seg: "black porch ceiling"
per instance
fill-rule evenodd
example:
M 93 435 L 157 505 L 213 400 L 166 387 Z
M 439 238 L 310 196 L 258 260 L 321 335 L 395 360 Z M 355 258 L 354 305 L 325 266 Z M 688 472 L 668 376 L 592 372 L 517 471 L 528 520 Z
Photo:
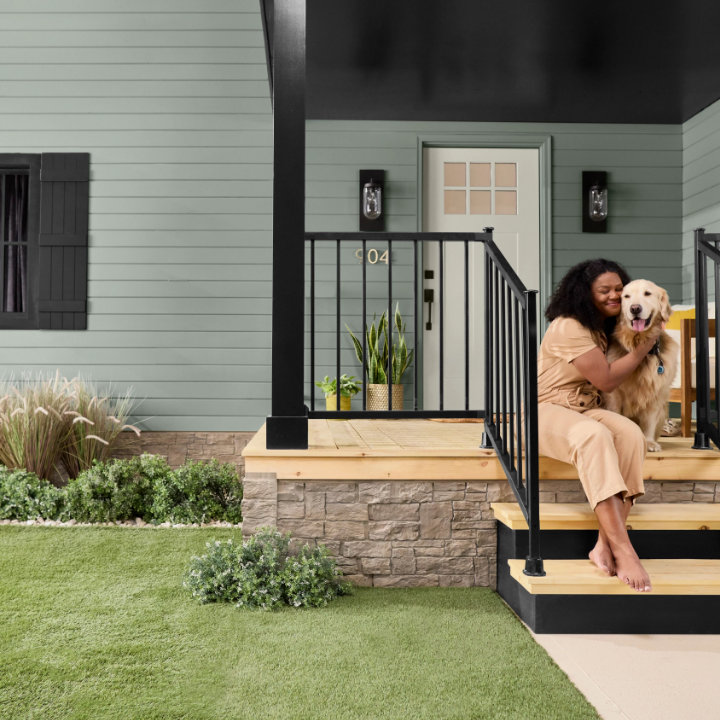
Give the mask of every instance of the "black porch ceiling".
M 709 0 L 517 0 L 307 0 L 307 117 L 317 119 L 502 121 L 634 123 L 681 123 L 720 97 L 720 2 Z

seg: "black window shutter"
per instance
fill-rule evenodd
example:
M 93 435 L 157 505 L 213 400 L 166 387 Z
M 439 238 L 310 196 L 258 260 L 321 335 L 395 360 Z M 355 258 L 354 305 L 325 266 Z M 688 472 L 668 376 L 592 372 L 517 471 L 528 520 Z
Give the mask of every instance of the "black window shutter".
M 43 153 L 41 157 L 40 183 L 41 191 L 39 247 L 40 285 L 39 317 L 41 329 L 85 330 L 87 326 L 87 266 L 89 203 L 89 153 Z

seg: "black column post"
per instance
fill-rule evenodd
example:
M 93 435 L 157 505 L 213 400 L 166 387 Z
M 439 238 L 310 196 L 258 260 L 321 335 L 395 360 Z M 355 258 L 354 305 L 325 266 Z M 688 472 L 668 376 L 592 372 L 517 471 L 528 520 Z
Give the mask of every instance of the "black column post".
M 307 409 L 304 403 L 304 331 L 305 121 L 306 0 L 274 0 L 273 58 L 274 164 L 273 195 L 273 286 L 272 311 L 272 413 L 267 419 L 267 449 L 308 449 L 308 424 Z

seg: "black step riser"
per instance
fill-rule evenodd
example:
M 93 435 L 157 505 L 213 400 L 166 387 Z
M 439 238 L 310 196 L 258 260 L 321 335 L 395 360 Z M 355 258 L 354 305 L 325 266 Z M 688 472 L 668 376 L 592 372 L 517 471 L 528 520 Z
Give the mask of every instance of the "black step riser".
M 628 534 L 633 545 L 641 559 L 720 559 L 720 530 L 629 530 Z M 598 535 L 597 530 L 546 530 L 541 532 L 541 556 L 545 559 L 584 559 L 596 544 Z M 510 558 L 526 558 L 528 551 L 528 531 L 522 530 L 513 531 L 498 522 L 498 544 L 502 534 L 514 534 L 514 540 L 509 537 Z
M 498 594 L 535 633 L 645 634 L 720 634 L 720 597 L 716 595 L 569 595 L 532 595 L 511 577 L 507 559 L 525 559 L 528 547 L 528 531 L 512 531 L 502 523 L 498 523 Z M 645 531 L 629 531 L 632 542 L 642 559 L 720 559 L 720 531 L 649 530 Z M 577 530 L 550 530 L 541 532 L 541 554 L 544 559 L 585 559 L 597 540 L 597 531 Z

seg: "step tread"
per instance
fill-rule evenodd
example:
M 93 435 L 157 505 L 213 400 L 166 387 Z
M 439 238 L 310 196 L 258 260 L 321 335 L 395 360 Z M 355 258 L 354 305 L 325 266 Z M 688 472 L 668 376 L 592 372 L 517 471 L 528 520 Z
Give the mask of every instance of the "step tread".
M 531 594 L 594 594 L 647 596 L 633 590 L 616 577 L 609 577 L 588 560 L 545 560 L 544 565 L 546 577 L 531 577 L 524 574 L 525 561 L 520 559 L 509 559 L 510 575 Z M 642 561 L 652 581 L 654 591 L 646 595 L 720 595 L 720 559 L 651 559 Z
M 640 503 L 633 506 L 628 519 L 628 526 L 634 530 L 720 530 L 720 504 L 700 503 Z M 586 503 L 540 503 L 540 525 L 542 530 L 585 530 L 598 528 L 597 517 Z M 491 506 L 497 520 L 513 530 L 527 530 L 527 524 L 518 503 L 492 503 Z

